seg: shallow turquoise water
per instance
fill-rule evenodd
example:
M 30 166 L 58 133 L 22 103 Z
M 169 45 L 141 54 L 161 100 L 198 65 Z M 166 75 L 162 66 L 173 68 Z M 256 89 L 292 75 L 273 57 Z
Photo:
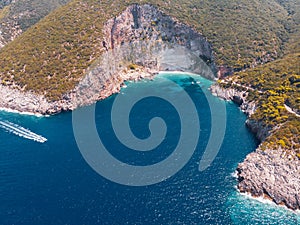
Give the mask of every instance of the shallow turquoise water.
M 83 158 L 76 144 L 72 128 L 72 113 L 65 113 L 49 117 L 36 117 L 0 112 L 0 121 L 14 123 L 48 139 L 44 144 L 26 138 L 26 130 L 23 136 L 9 132 L 9 128 L 0 128 L 0 224 L 244 224 L 297 224 L 299 220 L 299 215 L 280 207 L 260 202 L 239 194 L 235 189 L 236 181 L 232 175 L 238 163 L 242 161 L 248 153 L 256 148 L 257 142 L 253 135 L 248 131 L 244 124 L 246 117 L 234 104 L 226 102 L 226 134 L 218 155 L 209 167 L 201 173 L 198 169 L 199 163 L 207 144 L 211 130 L 211 113 L 207 98 L 210 94 L 207 88 L 212 83 L 198 76 L 164 74 L 157 77 L 152 81 L 142 81 L 138 83 L 127 83 L 127 88 L 122 90 L 123 95 L 126 89 L 141 95 L 145 89 L 150 87 L 173 96 L 179 94 L 183 88 L 194 102 L 199 116 L 201 130 L 197 147 L 190 161 L 180 171 L 170 178 L 160 183 L 143 187 L 134 187 L 121 185 L 110 181 L 97 174 L 87 163 Z M 159 162 L 169 156 L 177 143 L 180 136 L 180 128 L 179 117 L 174 107 L 161 99 L 149 98 L 139 102 L 132 110 L 130 123 L 132 131 L 138 138 L 146 138 L 149 134 L 148 124 L 150 119 L 156 116 L 162 117 L 166 122 L 168 129 L 165 140 L 162 145 L 149 152 L 139 152 L 133 151 L 123 146 L 114 134 L 111 123 L 110 112 L 116 95 L 97 103 L 96 114 L 95 118 L 99 135 L 107 148 L 111 150 L 111 154 L 120 160 L 135 165 L 148 165 Z M 181 86 L 177 88 L 170 88 L 165 82 L 163 77 L 174 81 Z M 212 98 L 213 104 L 225 104 L 221 99 Z

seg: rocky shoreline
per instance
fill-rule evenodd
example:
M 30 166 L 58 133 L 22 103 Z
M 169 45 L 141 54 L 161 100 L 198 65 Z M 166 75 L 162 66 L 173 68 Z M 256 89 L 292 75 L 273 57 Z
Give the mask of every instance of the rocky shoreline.
M 300 210 L 300 160 L 289 157 L 286 157 L 286 152 L 279 147 L 276 149 L 271 149 L 261 150 L 259 146 L 255 152 L 250 153 L 243 162 L 239 163 L 237 168 L 238 184 L 238 190 L 242 193 L 247 193 L 254 197 L 262 197 L 272 201 L 278 205 L 282 205 L 293 210 Z M 229 101 L 233 101 L 239 105 L 242 110 L 249 116 L 255 112 L 255 102 L 247 102 L 247 91 L 239 91 L 232 88 L 225 89 L 216 84 L 211 87 L 211 91 L 214 95 Z M 246 124 L 252 132 L 256 134 L 257 138 L 262 142 L 269 136 L 272 131 L 271 128 L 265 127 L 260 121 L 250 120 L 248 117 Z
M 262 151 L 259 147 L 256 151 L 249 154 L 243 162 L 239 163 L 237 168 L 238 184 L 238 188 L 240 192 L 249 194 L 254 197 L 263 197 L 272 201 L 279 205 L 283 205 L 293 210 L 300 210 L 300 164 L 299 160 L 285 157 L 285 152 L 281 149 L 274 150 L 270 149 Z M 97 100 L 103 99 L 119 91 L 126 80 L 132 80 L 137 81 L 141 79 L 152 79 L 157 72 L 149 69 L 142 68 L 135 70 L 129 70 L 118 73 L 118 78 L 104 84 L 102 89 L 96 97 L 92 96 L 86 95 L 89 100 L 86 99 L 76 100 L 76 92 L 78 95 L 78 90 L 68 94 L 67 98 L 56 102 L 48 103 L 45 97 L 28 92 L 23 92 L 19 90 L 0 85 L 0 108 L 21 113 L 25 113 L 37 115 L 46 115 L 72 110 L 82 105 L 92 104 Z M 247 91 L 239 91 L 231 88 L 225 89 L 216 84 L 211 86 L 211 91 L 214 95 L 229 101 L 233 101 L 249 116 L 255 112 L 256 107 L 254 102 L 247 102 Z M 259 122 L 253 120 L 247 119 L 246 124 L 262 143 L 272 130 L 265 127 Z M 83 84 L 81 81 L 81 88 Z
M 99 100 L 104 99 L 114 94 L 119 92 L 125 81 L 137 81 L 143 79 L 153 79 L 153 76 L 158 72 L 154 71 L 150 71 L 143 68 L 140 68 L 136 70 L 130 70 L 119 72 L 117 75 L 118 79 L 115 79 L 111 82 L 106 81 L 97 91 L 97 95 L 91 92 L 89 93 L 87 89 L 83 89 L 86 91 L 85 95 L 81 95 L 82 90 L 82 82 L 73 90 L 69 93 L 65 94 L 61 100 L 51 102 L 47 100 L 45 96 L 41 95 L 31 92 L 26 92 L 18 89 L 5 86 L 0 84 L 0 110 L 16 113 L 32 115 L 39 116 L 46 116 L 60 113 L 66 111 L 71 111 L 79 107 L 89 105 L 94 103 Z M 87 82 L 84 79 L 83 82 Z
M 249 193 L 254 197 L 263 197 L 272 201 L 279 205 L 283 205 L 293 210 L 300 210 L 300 197 L 299 193 L 300 189 L 300 173 L 299 175 L 300 167 L 299 160 L 288 160 L 284 155 L 285 153 L 279 149 L 275 150 L 268 150 L 262 151 L 258 149 L 254 152 L 249 154 L 243 162 L 239 164 L 237 169 L 238 181 L 238 189 L 243 193 Z
M 300 209 L 300 161 L 290 158 L 285 157 L 285 152 L 281 149 L 274 150 L 270 149 L 262 151 L 259 147 L 256 151 L 249 154 L 243 162 L 239 163 L 237 170 L 238 180 L 238 188 L 240 192 L 249 194 L 254 197 L 263 197 L 272 201 L 279 205 L 283 205 L 293 210 Z M 84 86 L 94 81 L 88 76 L 70 93 L 63 99 L 59 101 L 49 103 L 44 96 L 38 95 L 28 92 L 23 92 L 19 90 L 0 85 L 0 108 L 3 109 L 13 110 L 22 113 L 26 113 L 38 115 L 47 115 L 72 110 L 80 106 L 91 104 L 98 100 L 103 99 L 119 91 L 126 80 L 152 79 L 158 71 L 141 68 L 134 70 L 127 70 L 119 72 L 113 80 L 104 81 L 101 91 L 97 90 L 98 95 L 95 95 L 90 89 L 90 94 L 85 94 L 86 99 L 83 99 L 80 91 Z M 256 107 L 254 102 L 247 102 L 247 91 L 239 91 L 231 88 L 225 89 L 216 84 L 211 86 L 211 91 L 214 95 L 229 101 L 233 101 L 249 116 L 255 112 Z M 262 123 L 253 120 L 247 119 L 246 124 L 262 143 L 270 133 L 272 129 L 264 127 Z M 77 100 L 78 94 L 81 98 Z
M 247 121 L 246 119 L 246 124 L 252 132 L 256 135 L 257 139 L 261 142 L 265 140 L 267 136 L 269 136 L 271 129 L 271 128 L 263 126 L 262 122 L 261 122 L 250 119 L 248 118 L 255 112 L 256 108 L 256 103 L 254 102 L 248 102 L 247 99 L 247 95 L 248 95 L 247 91 L 241 91 L 231 88 L 227 88 L 225 89 L 221 87 L 217 84 L 211 86 L 210 90 L 211 90 L 212 94 L 227 101 L 232 101 L 237 104 L 240 108 L 248 117 Z
M 0 108 L 4 108 L 20 112 L 32 113 L 38 115 L 50 115 L 66 111 L 74 110 L 79 107 L 92 104 L 119 91 L 125 80 L 137 80 L 147 78 L 151 78 L 159 71 L 183 71 L 201 74 L 207 78 L 214 79 L 217 72 L 212 49 L 206 38 L 187 25 L 183 24 L 151 5 L 139 5 L 135 4 L 130 6 L 118 16 L 109 20 L 104 24 L 103 33 L 103 43 L 102 54 L 85 72 L 76 87 L 63 95 L 59 101 L 51 101 L 45 97 L 45 93 L 39 94 L 32 92 L 26 92 L 17 86 L 13 87 L 8 87 L 0 84 Z
M 5 109 L 16 112 L 38 115 L 50 115 L 66 111 L 70 111 L 79 107 L 92 104 L 113 94 L 119 92 L 124 82 L 129 80 L 152 79 L 160 70 L 179 70 L 201 74 L 212 80 L 217 72 L 211 47 L 205 38 L 186 25 L 182 24 L 150 5 L 135 5 L 127 8 L 120 16 L 107 21 L 104 31 L 105 35 L 103 42 L 104 53 L 97 63 L 88 69 L 83 78 L 73 90 L 63 95 L 59 101 L 49 101 L 45 96 L 31 92 L 26 92 L 17 87 L 8 87 L 0 84 L 0 109 Z M 284 205 L 293 210 L 300 209 L 300 165 L 299 160 L 290 159 L 284 156 L 285 152 L 280 149 L 273 150 L 269 149 L 263 151 L 259 148 L 254 152 L 249 154 L 245 160 L 238 165 L 238 189 L 242 192 L 249 193 L 255 197 L 261 196 L 272 200 L 277 204 Z M 231 88 L 225 89 L 216 84 L 211 87 L 211 92 L 218 97 L 235 102 L 249 117 L 255 112 L 256 106 L 255 102 L 247 102 L 247 91 L 239 91 Z M 271 129 L 258 121 L 247 119 L 246 124 L 262 143 L 270 135 Z M 220 77 L 228 72 L 226 68 L 220 67 L 219 72 Z

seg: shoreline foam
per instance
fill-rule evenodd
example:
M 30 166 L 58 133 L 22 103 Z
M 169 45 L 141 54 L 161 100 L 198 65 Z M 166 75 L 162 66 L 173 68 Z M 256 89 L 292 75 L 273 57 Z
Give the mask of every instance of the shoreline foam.
M 284 205 L 281 205 L 277 204 L 269 199 L 266 198 L 262 196 L 256 197 L 251 195 L 251 193 L 246 193 L 240 192 L 240 191 L 237 186 L 234 186 L 238 194 L 249 199 L 257 201 L 263 204 L 267 204 L 272 206 L 280 208 L 298 215 L 300 216 L 300 210 L 293 210 L 289 208 Z
M 48 117 L 51 115 L 45 115 L 38 113 L 27 112 L 23 111 L 24 112 L 20 111 L 11 109 L 10 108 L 0 107 L 0 113 L 1 111 L 3 112 L 16 114 L 28 116 L 43 117 Z

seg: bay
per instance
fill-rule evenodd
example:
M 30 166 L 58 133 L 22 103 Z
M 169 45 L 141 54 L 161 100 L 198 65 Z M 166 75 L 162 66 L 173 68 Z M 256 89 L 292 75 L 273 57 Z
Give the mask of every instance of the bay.
M 128 82 L 120 94 L 126 94 L 126 89 L 139 95 L 149 87 L 171 95 L 179 95 L 183 91 L 189 95 L 196 107 L 200 124 L 200 134 L 198 144 L 192 157 L 183 169 L 165 181 L 149 186 L 133 187 L 115 183 L 101 176 L 93 170 L 83 158 L 77 146 L 72 127 L 72 113 L 70 112 L 48 117 L 39 117 L 0 112 L 0 121 L 17 125 L 47 139 L 47 141 L 43 143 L 17 135 L 4 128 L 0 128 L 0 224 L 164 224 L 296 224 L 300 221 L 298 214 L 272 204 L 264 203 L 239 194 L 235 187 L 237 182 L 233 174 L 238 163 L 257 147 L 258 142 L 245 125 L 246 116 L 232 102 L 226 102 L 226 133 L 217 157 L 205 171 L 199 171 L 199 162 L 206 148 L 210 136 L 212 115 L 207 97 L 211 95 L 207 89 L 213 83 L 199 76 L 185 74 L 163 73 L 152 80 L 144 80 L 136 83 Z M 132 151 L 122 144 L 115 135 L 111 122 L 111 109 L 117 94 L 97 103 L 95 117 L 99 136 L 106 147 L 115 158 L 128 164 L 146 166 L 163 160 L 169 156 L 177 145 L 180 134 L 180 116 L 172 105 L 162 99 L 153 97 L 142 100 L 134 106 L 130 115 L 130 124 L 133 134 L 142 140 L 150 135 L 148 125 L 152 117 L 162 117 L 168 128 L 165 141 L 153 151 L 145 152 Z M 171 88 L 165 83 L 165 79 L 171 80 L 178 84 L 178 88 Z M 213 104 L 224 104 L 223 100 L 212 97 Z

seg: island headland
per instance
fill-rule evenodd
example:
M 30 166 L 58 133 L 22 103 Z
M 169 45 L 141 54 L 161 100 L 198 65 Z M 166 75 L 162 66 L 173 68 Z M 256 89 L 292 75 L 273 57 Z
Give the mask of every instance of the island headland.
M 0 107 L 21 112 L 48 115 L 73 110 L 79 107 L 92 104 L 113 94 L 118 92 L 126 80 L 152 79 L 159 71 L 182 71 L 200 74 L 209 79 L 220 78 L 219 82 L 211 87 L 212 93 L 226 100 L 234 101 L 248 116 L 246 124 L 256 135 L 261 143 L 256 151 L 249 154 L 243 162 L 238 165 L 238 189 L 255 197 L 261 196 L 269 199 L 280 205 L 284 205 L 293 210 L 300 209 L 300 152 L 298 136 L 300 132 L 298 100 L 287 96 L 299 96 L 299 54 L 293 53 L 287 57 L 285 62 L 294 61 L 295 65 L 291 70 L 284 72 L 275 68 L 275 64 L 271 64 L 270 71 L 282 75 L 282 88 L 274 91 L 254 75 L 261 71 L 252 71 L 256 84 L 241 79 L 241 74 L 235 74 L 233 78 L 221 79 L 226 75 L 231 75 L 235 72 L 253 70 L 260 64 L 264 64 L 277 59 L 279 49 L 276 40 L 270 44 L 268 52 L 263 50 L 248 64 L 240 62 L 240 52 L 235 62 L 230 64 L 231 59 L 225 60 L 216 57 L 213 47 L 205 36 L 190 26 L 150 4 L 132 4 L 123 7 L 123 11 L 106 16 L 95 38 L 85 37 L 88 31 L 83 29 L 74 36 L 89 41 L 94 45 L 85 47 L 81 40 L 79 44 L 70 39 L 59 41 L 59 47 L 48 45 L 51 50 L 32 48 L 30 55 L 37 60 L 45 57 L 41 62 L 41 72 L 30 66 L 34 63 L 30 62 L 21 63 L 22 59 L 10 58 L 4 54 L 9 51 L 13 55 L 23 54 L 14 52 L 22 44 L 22 35 L 15 39 L 16 46 L 1 44 L 3 57 L 2 65 L 10 65 L 13 60 L 13 69 L 4 67 L 0 69 L 1 80 L 0 89 Z M 39 23 L 25 31 L 25 38 L 41 30 L 43 35 L 52 35 L 57 30 L 49 25 L 49 21 L 54 21 L 58 14 L 62 16 L 67 7 L 79 7 L 89 12 L 100 10 L 90 3 L 71 1 L 54 15 L 49 15 Z M 21 75 L 37 73 L 37 78 L 28 83 Z M 80 53 L 67 57 L 65 53 L 71 50 L 80 44 Z M 62 68 L 57 72 L 53 66 L 56 62 L 66 66 L 69 70 Z M 86 20 L 93 20 L 92 14 L 83 14 L 85 18 L 91 16 Z M 53 79 L 59 76 L 59 71 L 63 72 L 64 78 Z M 218 55 L 225 51 L 222 45 L 218 50 Z M 95 31 L 97 24 L 92 24 L 89 29 Z M 72 66 L 72 59 L 77 59 L 77 66 Z M 42 82 L 49 83 L 49 88 L 44 86 Z M 288 131 L 282 136 L 280 130 Z M 260 47 L 263 43 L 254 43 Z M 65 26 L 66 33 L 70 27 Z M 50 56 L 53 62 L 47 61 Z M 74 21 L 80 23 L 80 18 Z M 62 83 L 55 83 L 58 79 Z M 193 10 L 198 11 L 194 6 Z

